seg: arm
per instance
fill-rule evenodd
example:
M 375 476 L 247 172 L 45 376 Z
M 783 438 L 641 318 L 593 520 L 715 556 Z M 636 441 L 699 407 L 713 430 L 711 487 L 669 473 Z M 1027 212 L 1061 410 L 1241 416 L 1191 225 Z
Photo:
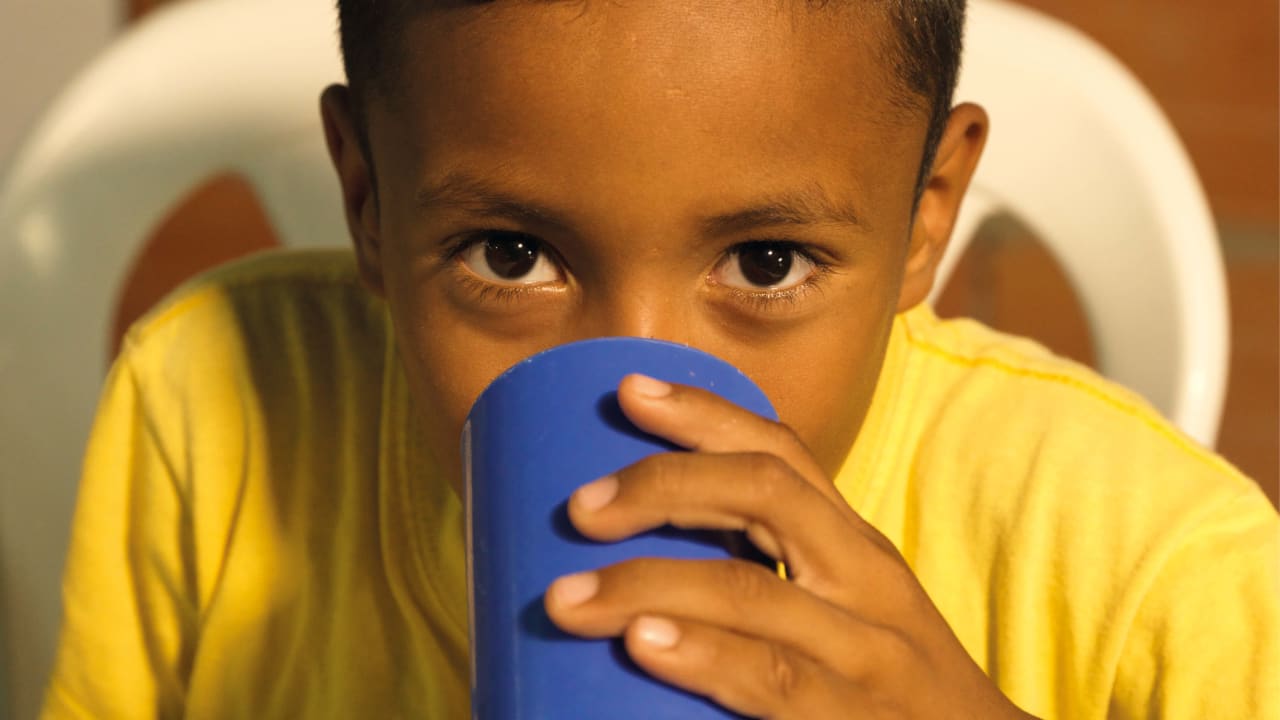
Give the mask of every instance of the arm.
M 1109 716 L 1117 719 L 1140 718 L 1252 718 L 1280 720 L 1280 519 L 1261 493 L 1249 492 L 1219 506 L 1177 545 L 1144 595 L 1142 606 L 1130 628 L 1120 660 Z
M 63 624 L 54 672 L 46 696 L 43 719 L 181 717 L 185 675 L 191 657 L 197 613 L 192 586 L 187 499 L 175 479 L 171 459 L 157 436 L 158 421 L 148 411 L 136 376 L 132 347 L 126 349 L 107 380 L 86 456 L 63 585 Z

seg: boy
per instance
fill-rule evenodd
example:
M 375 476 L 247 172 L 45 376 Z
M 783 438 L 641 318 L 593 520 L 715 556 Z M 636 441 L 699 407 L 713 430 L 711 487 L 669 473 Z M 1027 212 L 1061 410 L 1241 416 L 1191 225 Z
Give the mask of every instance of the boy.
M 545 594 L 548 615 L 571 634 L 620 637 L 644 671 L 750 717 L 1277 717 L 1277 516 L 1251 482 L 1171 429 L 1133 396 L 1034 346 L 963 322 L 941 323 L 922 305 L 986 134 L 987 117 L 974 105 L 951 106 L 964 3 L 927 0 L 892 2 L 343 2 L 339 4 L 350 88 L 330 87 L 321 103 L 356 253 L 266 257 L 214 273 L 180 293 L 132 331 L 106 392 L 89 454 L 66 583 L 66 629 L 45 712 L 48 717 L 466 717 L 467 659 L 457 437 L 470 402 L 505 367 L 544 348 L 591 336 L 638 335 L 689 343 L 738 365 L 773 399 L 783 423 L 764 422 L 697 391 L 631 375 L 618 392 L 630 420 L 690 451 L 655 457 L 582 487 L 569 501 L 571 520 L 588 537 L 607 542 L 659 525 L 740 529 L 792 572 L 787 581 L 744 563 L 637 561 L 555 581 Z

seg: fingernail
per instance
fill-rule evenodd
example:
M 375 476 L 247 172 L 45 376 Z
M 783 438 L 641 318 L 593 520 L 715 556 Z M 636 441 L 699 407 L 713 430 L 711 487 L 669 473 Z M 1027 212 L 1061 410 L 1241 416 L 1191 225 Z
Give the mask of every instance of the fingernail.
M 680 637 L 679 629 L 673 622 L 664 619 L 647 617 L 642 617 L 636 621 L 636 634 L 639 640 L 650 646 L 660 649 L 669 649 L 675 646 Z
M 636 374 L 631 376 L 631 381 L 636 392 L 641 395 L 648 398 L 655 399 L 663 398 L 671 394 L 673 388 L 670 384 L 645 375 Z
M 551 590 L 558 602 L 563 606 L 570 607 L 578 606 L 594 597 L 599 587 L 599 581 L 597 575 L 592 572 L 587 572 L 563 577 L 556 580 Z
M 578 488 L 574 493 L 574 502 L 585 511 L 594 512 L 608 505 L 618 494 L 619 484 L 617 478 L 611 475 L 594 481 Z

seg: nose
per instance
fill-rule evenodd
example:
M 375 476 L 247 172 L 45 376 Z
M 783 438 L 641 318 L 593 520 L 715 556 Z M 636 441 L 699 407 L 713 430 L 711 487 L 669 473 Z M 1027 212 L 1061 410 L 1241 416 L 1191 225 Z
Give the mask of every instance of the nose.
M 660 288 L 638 289 L 627 290 L 618 288 L 590 306 L 584 316 L 583 338 L 617 336 L 639 337 L 688 344 L 691 337 L 692 303 Z

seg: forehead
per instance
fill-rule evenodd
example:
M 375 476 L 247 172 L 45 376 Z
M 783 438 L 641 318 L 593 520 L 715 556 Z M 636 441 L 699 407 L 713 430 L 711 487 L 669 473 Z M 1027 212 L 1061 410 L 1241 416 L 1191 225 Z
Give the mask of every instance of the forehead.
M 673 90 L 705 80 L 704 88 L 719 93 L 747 93 L 769 90 L 819 88 L 824 78 L 867 99 L 869 93 L 884 95 L 899 90 L 892 25 L 881 3 L 780 0 L 647 0 L 637 3 L 585 0 L 511 0 L 504 2 L 453 2 L 429 6 L 403 25 L 400 37 L 384 39 L 399 50 L 391 67 L 407 69 L 390 80 L 400 89 L 421 90 L 424 83 L 474 82 L 486 72 L 504 68 L 532 78 L 542 70 L 565 83 L 581 82 L 588 71 L 595 71 L 599 82 L 623 81 L 610 89 L 643 88 L 647 79 Z
M 900 164 L 910 176 L 924 140 L 926 116 L 902 104 L 886 39 L 890 23 L 880 13 L 863 10 L 869 3 L 832 3 L 819 9 L 802 2 L 731 0 L 695 2 L 648 0 L 641 2 L 506 2 L 438 8 L 421 15 L 403 29 L 394 101 L 382 109 L 400 128 L 401 158 L 417 158 L 414 174 L 425 175 L 467 164 L 501 164 L 512 176 L 534 166 L 543 183 L 548 173 L 579 182 L 594 169 L 607 168 L 618 180 L 677 175 L 690 183 L 704 183 L 718 177 L 775 173 L 778 166 L 799 164 L 819 172 L 824 164 L 843 163 L 857 166 L 859 176 L 883 178 Z

